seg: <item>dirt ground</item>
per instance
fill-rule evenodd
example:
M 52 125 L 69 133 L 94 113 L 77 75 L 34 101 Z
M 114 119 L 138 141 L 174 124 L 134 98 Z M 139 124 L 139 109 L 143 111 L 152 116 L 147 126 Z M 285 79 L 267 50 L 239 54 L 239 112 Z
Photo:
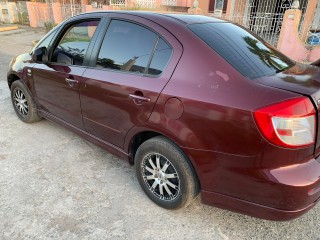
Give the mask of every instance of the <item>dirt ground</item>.
M 9 90 L 6 83 L 6 73 L 10 61 L 14 56 L 28 51 L 32 48 L 31 42 L 43 36 L 43 31 L 25 28 L 15 31 L 0 33 L 0 221 L 0 239 L 147 239 L 237 239 L 320 239 L 320 204 L 301 218 L 288 222 L 275 222 L 262 220 L 201 204 L 199 198 L 190 206 L 182 211 L 169 211 L 159 208 L 148 199 L 140 188 L 134 174 L 134 169 L 126 162 L 117 158 L 59 126 L 45 120 L 34 124 L 26 124 L 17 119 L 11 104 Z

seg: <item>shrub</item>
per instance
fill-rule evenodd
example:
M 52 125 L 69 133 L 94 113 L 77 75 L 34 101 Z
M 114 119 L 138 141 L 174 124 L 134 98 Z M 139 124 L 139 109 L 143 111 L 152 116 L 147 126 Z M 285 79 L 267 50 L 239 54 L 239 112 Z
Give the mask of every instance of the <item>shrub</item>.
M 56 26 L 58 25 L 52 20 L 48 20 L 50 21 L 46 21 L 44 24 L 46 31 L 47 32 L 48 32 Z

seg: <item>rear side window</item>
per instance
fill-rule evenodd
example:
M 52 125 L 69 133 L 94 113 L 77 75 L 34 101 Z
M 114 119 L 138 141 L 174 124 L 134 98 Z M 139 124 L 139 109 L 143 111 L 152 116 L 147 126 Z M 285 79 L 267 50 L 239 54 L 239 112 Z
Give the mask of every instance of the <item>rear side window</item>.
M 203 24 L 197 24 L 189 25 L 189 28 L 201 39 L 228 62 L 244 76 L 250 79 L 253 79 L 274 74 L 282 71 L 294 65 L 294 62 L 266 43 L 258 37 L 253 35 L 244 29 L 236 25 L 229 23 L 205 23 Z
M 161 38 L 160 37 L 156 48 L 150 65 L 147 73 L 151 75 L 159 75 L 161 74 L 168 63 L 170 58 L 172 54 L 172 48 Z
M 97 68 L 103 68 L 112 69 L 131 72 L 144 73 L 148 65 L 158 37 L 158 35 L 148 29 L 136 24 L 129 22 L 118 20 L 112 20 L 108 29 L 105 37 L 101 46 L 100 52 L 99 52 L 96 65 Z

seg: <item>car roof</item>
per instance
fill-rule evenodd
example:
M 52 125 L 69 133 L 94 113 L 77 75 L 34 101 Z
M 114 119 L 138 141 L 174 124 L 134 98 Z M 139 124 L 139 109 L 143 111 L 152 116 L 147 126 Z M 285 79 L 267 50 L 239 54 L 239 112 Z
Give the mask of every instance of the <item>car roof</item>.
M 136 11 L 98 11 L 96 12 L 89 12 L 81 14 L 79 15 L 89 15 L 113 13 L 129 15 L 137 16 L 145 18 L 153 21 L 158 22 L 162 20 L 168 20 L 170 19 L 178 23 L 186 25 L 190 24 L 201 23 L 209 23 L 207 22 L 217 23 L 226 22 L 226 21 L 216 18 L 208 16 L 191 14 L 167 13 L 156 12 Z
M 171 17 L 183 22 L 187 24 L 201 23 L 208 22 L 212 22 L 216 23 L 225 22 L 224 20 L 208 16 L 201 15 L 187 14 L 162 14 L 165 16 Z

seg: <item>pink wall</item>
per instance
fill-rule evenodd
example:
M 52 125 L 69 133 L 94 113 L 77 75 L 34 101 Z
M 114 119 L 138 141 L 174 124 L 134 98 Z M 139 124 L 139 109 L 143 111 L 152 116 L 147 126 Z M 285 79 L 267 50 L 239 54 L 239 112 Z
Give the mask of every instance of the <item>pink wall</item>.
M 30 25 L 32 27 L 43 27 L 45 22 L 49 21 L 50 19 L 49 12 L 49 8 L 48 4 L 44 3 L 30 2 L 26 2 L 27 6 L 28 13 L 29 17 Z
M 193 2 L 192 0 L 177 0 L 177 6 L 190 7 L 192 6 Z
M 306 48 L 306 44 L 300 40 L 298 30 L 299 25 L 301 17 L 301 10 L 291 9 L 287 10 L 284 16 L 284 21 L 281 29 L 280 38 L 278 44 L 278 49 L 285 54 L 291 58 L 297 61 L 304 62 L 311 62 L 315 61 L 320 58 L 320 46 L 315 46 Z
M 103 5 L 103 8 L 101 8 L 105 11 L 115 10 L 114 9 L 114 7 L 113 6 Z
M 63 19 L 62 20 L 61 4 L 58 2 L 54 3 L 52 3 L 53 16 L 54 18 L 55 23 L 57 23 L 57 24 L 61 23 Z
M 156 0 L 156 8 L 160 8 L 162 3 L 162 0 Z

